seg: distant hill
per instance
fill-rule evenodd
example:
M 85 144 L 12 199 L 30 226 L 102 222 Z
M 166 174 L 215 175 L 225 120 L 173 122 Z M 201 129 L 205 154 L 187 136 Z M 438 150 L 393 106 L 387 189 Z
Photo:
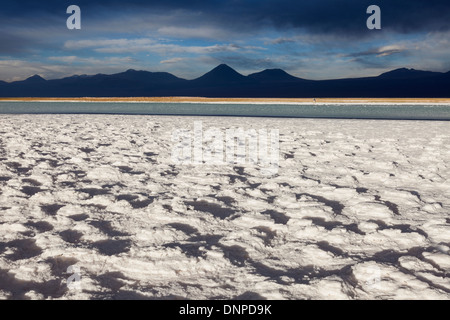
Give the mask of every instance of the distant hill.
M 239 73 L 227 65 L 226 64 L 222 64 L 200 77 L 196 79 L 192 80 L 192 83 L 210 86 L 225 85 L 236 83 L 249 83 L 249 78 Z
M 38 75 L 34 75 L 22 81 L 18 81 L 15 83 L 24 83 L 31 84 L 42 83 L 46 81 L 45 79 Z
M 248 77 L 262 83 L 269 83 L 292 82 L 296 82 L 303 81 L 303 79 L 295 77 L 289 74 L 283 70 L 281 69 L 266 69 L 266 70 L 248 75 Z
M 412 69 L 402 68 L 384 73 L 379 76 L 380 78 L 389 79 L 416 79 L 428 77 L 433 77 L 438 75 L 442 75 L 442 73 L 436 72 L 424 71 Z
M 326 97 L 335 98 L 347 97 L 352 98 L 450 98 L 450 72 L 444 73 L 402 68 L 390 71 L 375 77 L 356 78 L 314 81 L 295 77 L 280 69 L 270 69 L 244 76 L 225 64 L 222 64 L 196 79 L 190 80 L 179 78 L 169 73 L 141 71 L 131 69 L 124 72 L 108 75 L 104 74 L 88 75 L 76 75 L 60 79 L 46 80 L 37 74 L 25 80 L 8 83 L 0 80 L 0 97 L 93 97 L 176 96 L 231 97 L 291 98 L 322 98 Z

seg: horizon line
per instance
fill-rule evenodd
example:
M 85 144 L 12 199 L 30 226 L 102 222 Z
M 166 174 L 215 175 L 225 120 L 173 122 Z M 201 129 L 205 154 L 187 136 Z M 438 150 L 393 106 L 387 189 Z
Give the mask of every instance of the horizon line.
M 335 78 L 315 80 L 311 79 L 302 78 L 295 76 L 291 74 L 285 70 L 280 68 L 267 68 L 260 71 L 254 72 L 247 75 L 242 74 L 234 68 L 226 64 L 222 63 L 201 75 L 195 78 L 191 79 L 181 78 L 172 73 L 165 71 L 152 71 L 140 69 L 141 70 L 130 68 L 126 70 L 120 72 L 108 74 L 104 73 L 88 74 L 75 74 L 67 76 L 60 78 L 47 79 L 39 74 L 35 74 L 21 80 L 10 81 L 0 80 L 0 82 L 4 82 L 9 84 L 17 82 L 25 81 L 29 79 L 37 76 L 46 81 L 60 80 L 73 77 L 83 77 L 81 76 L 91 77 L 99 75 L 104 75 L 109 76 L 124 73 L 130 71 L 142 72 L 155 73 L 164 73 L 169 74 L 178 78 L 182 80 L 188 81 L 192 81 L 198 79 L 221 66 L 225 66 L 231 69 L 240 75 L 246 77 L 266 71 L 275 70 L 279 70 L 284 72 L 290 76 L 299 79 L 311 81 L 325 81 L 347 79 L 356 79 L 371 78 L 375 78 L 387 73 L 399 70 L 417 71 L 424 72 L 440 73 L 443 74 L 450 73 L 450 71 L 434 71 L 415 69 L 416 68 L 401 67 L 386 71 L 374 76 L 369 76 L 342 78 Z
M 44 97 L 0 97 L 0 102 L 98 102 L 153 103 L 235 103 L 239 104 L 252 102 L 256 104 L 311 104 L 311 103 L 320 105 L 323 104 L 372 104 L 413 104 L 426 105 L 430 104 L 443 105 L 450 105 L 450 98 L 410 98 L 406 97 L 400 98 L 318 98 L 311 97 L 307 98 L 237 98 L 205 97 L 175 96 L 145 97 L 137 97 Z

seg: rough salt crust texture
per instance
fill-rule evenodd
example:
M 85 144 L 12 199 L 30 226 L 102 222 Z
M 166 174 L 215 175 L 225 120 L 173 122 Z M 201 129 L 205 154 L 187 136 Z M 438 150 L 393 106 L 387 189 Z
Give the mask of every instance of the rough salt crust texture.
M 0 115 L 0 298 L 7 299 L 450 299 L 450 213 L 450 127 L 448 122 L 406 121 L 296 119 L 89 115 Z M 264 177 L 258 165 L 182 165 L 171 162 L 172 132 L 180 128 L 193 130 L 194 121 L 202 120 L 204 128 L 278 129 L 280 133 L 280 157 L 278 174 Z M 66 269 L 73 264 L 80 268 L 80 281 Z M 68 289 L 68 284 L 80 284 L 80 289 Z

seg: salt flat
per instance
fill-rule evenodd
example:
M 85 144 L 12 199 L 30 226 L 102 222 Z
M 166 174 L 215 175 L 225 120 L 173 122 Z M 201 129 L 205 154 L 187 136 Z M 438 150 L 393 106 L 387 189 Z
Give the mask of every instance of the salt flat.
M 193 117 L 102 115 L 0 115 L 0 298 L 25 299 L 400 299 L 450 299 L 450 170 L 450 127 L 448 122 L 410 121 Z M 171 157 L 173 148 L 172 133 L 179 128 L 192 129 L 195 121 L 202 121 L 203 128 L 279 129 L 279 168 L 274 175 L 265 175 L 258 164 L 215 165 L 174 163 Z M 77 266 L 80 272 L 68 271 L 69 266 Z

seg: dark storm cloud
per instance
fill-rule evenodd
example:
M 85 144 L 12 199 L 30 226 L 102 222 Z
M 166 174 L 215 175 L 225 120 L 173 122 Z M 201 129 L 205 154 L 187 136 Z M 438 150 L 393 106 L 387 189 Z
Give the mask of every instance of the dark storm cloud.
M 348 32 L 352 35 L 367 34 L 366 21 L 369 16 L 366 12 L 368 6 L 375 4 L 381 8 L 382 28 L 407 33 L 421 31 L 438 31 L 448 30 L 450 18 L 450 2 L 446 0 L 427 1 L 407 0 L 343 0 L 339 1 L 331 0 L 305 1 L 300 4 L 296 1 L 278 0 L 280 1 L 265 1 L 266 7 L 256 11 L 265 16 L 277 27 L 295 27 L 304 28 L 315 33 L 337 33 Z
M 287 28 L 302 28 L 315 33 L 347 33 L 354 36 L 368 33 L 365 25 L 367 17 L 366 10 L 369 5 L 375 4 L 381 7 L 382 15 L 382 28 L 407 33 L 413 32 L 444 31 L 449 29 L 450 13 L 450 2 L 446 0 L 425 1 L 421 0 L 320 0 L 313 1 L 287 0 L 232 0 L 228 1 L 210 0 L 138 0 L 124 1 L 112 0 L 108 1 L 64 0 L 53 0 L 42 2 L 26 0 L 22 1 L 8 1 L 2 1 L 2 8 L 0 15 L 22 17 L 44 13 L 59 14 L 64 13 L 68 5 L 75 4 L 80 6 L 84 15 L 94 15 L 100 10 L 107 11 L 112 20 L 115 15 L 124 15 L 155 11 L 166 12 L 177 10 L 183 10 L 198 13 L 199 17 L 226 29 L 244 28 L 253 30 L 269 25 L 282 29 Z

